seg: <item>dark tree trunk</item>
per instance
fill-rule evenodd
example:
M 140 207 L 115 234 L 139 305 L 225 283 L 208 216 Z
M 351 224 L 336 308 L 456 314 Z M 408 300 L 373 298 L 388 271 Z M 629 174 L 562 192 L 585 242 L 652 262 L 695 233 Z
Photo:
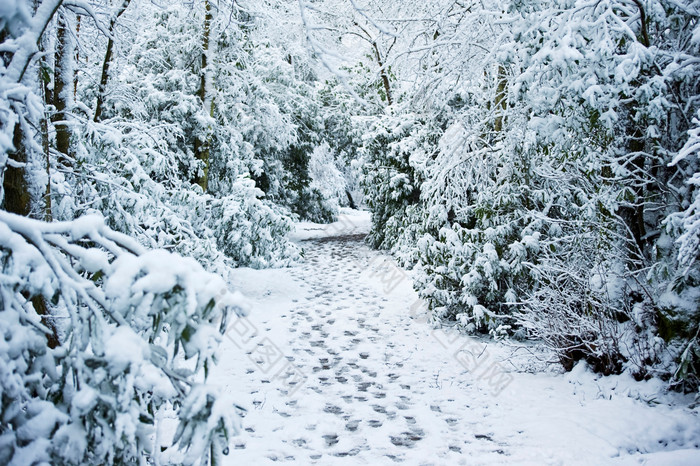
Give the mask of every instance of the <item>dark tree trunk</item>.
M 5 170 L 3 184 L 4 193 L 3 208 L 8 211 L 19 215 L 28 216 L 31 210 L 31 199 L 27 181 L 25 177 L 24 167 L 15 167 L 9 164 Z M 27 163 L 27 156 L 24 144 L 24 137 L 21 124 L 19 122 L 14 128 L 13 144 L 16 150 L 11 154 L 11 159 L 16 162 L 22 164 Z
M 639 128 L 636 128 L 630 138 L 629 146 L 629 153 L 632 158 L 631 165 L 633 168 L 633 199 L 630 205 L 623 209 L 623 217 L 630 231 L 636 250 L 631 250 L 631 257 L 639 259 L 635 262 L 638 268 L 642 263 L 645 256 L 646 246 L 645 203 L 645 198 L 646 194 L 645 185 L 640 179 L 634 179 L 644 177 L 645 162 L 644 149 L 644 138 Z
M 211 91 L 211 85 L 212 73 L 207 67 L 211 65 L 209 62 L 211 28 L 212 26 L 213 16 L 211 4 L 209 0 L 205 0 L 205 17 L 202 44 L 201 69 L 201 80 L 198 95 L 205 111 L 212 117 L 214 106 L 212 96 L 207 94 Z M 207 193 L 208 187 L 210 160 L 210 149 L 211 143 L 210 136 L 206 135 L 204 140 L 195 137 L 194 147 L 195 157 L 203 163 L 202 175 L 197 176 L 195 182 Z
M 8 166 L 5 171 L 3 183 L 4 194 L 3 207 L 6 211 L 25 216 L 29 216 L 31 212 L 31 199 L 28 182 L 25 176 L 25 168 Z M 56 348 L 60 344 L 55 326 L 51 320 L 51 314 L 47 306 L 46 300 L 40 295 L 29 298 L 35 310 L 39 315 L 49 319 L 44 321 L 44 323 L 51 333 L 47 337 L 49 348 Z M 24 138 L 27 137 L 22 130 L 22 126 L 19 122 L 15 127 L 13 139 L 13 143 L 15 150 L 12 156 L 13 160 L 20 163 L 27 163 L 28 159 Z
M 69 25 L 65 11 L 59 11 L 58 18 L 57 41 L 56 46 L 54 80 L 54 106 L 56 111 L 52 118 L 56 132 L 56 147 L 57 151 L 63 154 L 69 154 L 70 146 L 70 130 L 66 122 L 68 116 L 66 111 L 73 86 L 72 87 L 73 74 L 70 65 L 72 58 L 71 42 L 70 37 Z
M 392 96 L 389 77 L 383 60 L 376 42 L 373 42 L 372 45 L 374 49 L 377 62 L 380 68 L 380 74 L 386 95 L 388 105 L 391 106 L 393 102 L 392 100 Z
M 349 190 L 346 190 L 346 194 L 348 199 L 350 209 L 357 209 L 357 207 L 351 194 Z
M 97 97 L 96 107 L 94 115 L 94 121 L 97 122 L 101 121 L 102 117 L 107 84 L 109 79 L 109 71 L 113 58 L 114 41 L 113 39 L 115 27 L 118 19 L 126 10 L 129 5 L 131 0 L 123 0 L 123 1 L 116 13 L 110 21 L 109 28 L 110 37 L 108 38 L 108 42 L 104 60 L 103 61 L 101 76 Z
M 507 88 L 506 71 L 503 65 L 498 64 L 496 95 L 494 103 L 494 108 L 496 115 L 494 123 L 494 129 L 496 133 L 501 133 L 503 126 L 503 121 L 507 103 L 506 100 L 506 92 Z

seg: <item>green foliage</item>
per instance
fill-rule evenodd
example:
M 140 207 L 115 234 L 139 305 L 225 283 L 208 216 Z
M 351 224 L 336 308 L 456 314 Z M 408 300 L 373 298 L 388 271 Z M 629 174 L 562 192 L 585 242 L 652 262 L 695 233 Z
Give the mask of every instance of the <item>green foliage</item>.
M 693 338 L 688 341 L 687 345 L 680 356 L 680 361 L 677 369 L 674 375 L 673 385 L 681 389 L 691 391 L 697 388 L 700 384 L 700 380 L 697 375 L 700 374 L 700 326 L 698 330 Z
M 367 131 L 361 151 L 362 157 L 362 172 L 361 185 L 364 191 L 366 204 L 372 211 L 372 228 L 367 240 L 376 248 L 390 249 L 400 242 L 403 235 L 409 233 L 408 225 L 420 218 L 420 212 L 416 211 L 420 198 L 420 186 L 423 180 L 422 169 L 429 155 L 430 143 L 426 137 L 427 130 L 424 122 L 405 115 L 395 117 L 381 116 L 364 122 Z

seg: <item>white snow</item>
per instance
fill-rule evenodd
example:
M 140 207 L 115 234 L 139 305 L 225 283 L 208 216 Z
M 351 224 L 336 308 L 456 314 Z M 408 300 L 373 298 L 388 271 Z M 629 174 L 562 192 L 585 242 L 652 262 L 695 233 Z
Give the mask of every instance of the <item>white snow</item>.
M 144 359 L 148 360 L 150 353 L 146 342 L 130 328 L 126 327 L 118 327 L 105 343 L 105 359 L 109 360 L 110 370 L 114 373 L 119 373 L 124 371 L 131 365 L 138 367 Z
M 251 314 L 230 327 L 222 349 L 222 360 L 210 380 L 248 407 L 240 435 L 234 438 L 224 464 L 396 464 L 684 464 L 700 464 L 700 422 L 691 397 L 664 393 L 662 381 L 637 382 L 628 376 L 600 377 L 581 364 L 568 374 L 545 362 L 552 356 L 535 346 L 475 339 L 448 329 L 433 329 L 425 318 L 425 307 L 412 288 L 409 273 L 397 268 L 391 259 L 346 236 L 350 219 L 366 228 L 367 214 L 346 211 L 346 222 L 331 227 L 306 223 L 297 226 L 296 239 L 316 238 L 303 243 L 305 261 L 294 268 L 266 270 L 237 269 L 232 284 L 248 291 Z
M 299 222 L 295 224 L 295 230 L 290 234 L 290 238 L 294 241 L 302 241 L 317 238 L 352 235 L 365 234 L 369 232 L 371 225 L 371 213 L 367 211 L 360 211 L 347 208 L 341 208 L 336 222 L 329 224 L 319 224 L 311 222 Z

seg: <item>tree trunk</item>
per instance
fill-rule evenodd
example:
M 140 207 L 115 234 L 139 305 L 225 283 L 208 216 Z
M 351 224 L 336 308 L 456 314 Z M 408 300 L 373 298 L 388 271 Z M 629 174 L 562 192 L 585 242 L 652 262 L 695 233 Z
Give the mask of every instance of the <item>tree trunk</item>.
M 53 102 L 53 96 L 50 76 L 48 72 L 49 66 L 43 55 L 38 65 L 38 77 L 44 105 L 44 111 L 40 123 L 41 143 L 44 155 L 47 178 L 44 201 L 45 221 L 49 222 L 52 221 L 51 177 L 50 166 L 50 151 L 49 128 L 48 118 L 46 106 Z M 40 45 L 40 51 L 45 52 L 47 48 L 47 41 L 43 36 Z
M 29 216 L 31 212 L 31 197 L 28 183 L 25 174 L 25 167 L 19 167 L 7 166 L 5 170 L 3 185 L 4 192 L 3 207 L 6 211 L 25 216 Z M 24 141 L 25 135 L 22 127 L 22 123 L 18 122 L 15 127 L 13 139 L 13 143 L 15 150 L 12 156 L 13 160 L 20 163 L 28 163 L 28 157 L 26 149 L 27 145 Z M 38 295 L 30 298 L 28 297 L 38 315 L 51 318 L 51 314 L 47 307 L 45 297 Z M 49 321 L 44 323 L 51 333 L 47 338 L 49 348 L 56 348 L 60 344 L 54 324 L 50 319 Z
M 80 58 L 79 50 L 76 46 L 75 51 L 73 75 L 73 97 L 74 101 L 77 97 L 78 83 L 77 75 L 78 75 L 77 65 L 78 66 Z M 79 40 L 79 36 L 81 27 L 81 18 L 82 18 L 79 14 L 76 19 L 76 40 Z
M 115 27 L 118 19 L 125 11 L 129 5 L 131 0 L 123 0 L 115 15 L 110 19 L 109 28 L 110 37 L 108 38 L 108 42 L 104 60 L 103 61 L 101 77 L 97 97 L 96 107 L 94 115 L 94 121 L 96 122 L 101 121 L 102 117 L 104 101 L 106 92 L 106 88 L 109 78 L 109 71 L 113 57 L 114 39 L 113 41 Z
M 650 48 L 650 42 L 647 25 L 646 13 L 642 4 L 640 0 L 633 0 L 633 1 L 637 7 L 640 14 L 640 26 L 642 43 L 645 47 Z
M 377 62 L 380 68 L 380 74 L 383 84 L 386 95 L 388 105 L 391 106 L 393 102 L 392 101 L 392 96 L 389 77 L 387 72 L 376 41 L 371 43 L 374 49 Z
M 4 167 L 2 207 L 7 211 L 24 216 L 29 216 L 32 210 L 32 200 L 26 173 L 26 166 L 14 167 L 9 165 Z M 31 133 L 27 135 L 28 122 L 23 120 L 24 116 L 19 114 L 20 119 L 14 127 L 13 139 L 14 151 L 11 158 L 20 164 L 25 164 L 30 160 L 27 151 L 31 145 L 26 142 L 26 138 L 34 137 Z M 41 41 L 45 28 L 55 12 L 61 4 L 61 0 L 55 0 L 40 3 L 34 3 L 36 17 L 44 18 L 46 22 L 38 23 L 28 36 L 39 45 L 38 50 L 42 50 Z M 6 75 L 17 82 L 22 82 L 26 71 L 30 64 L 35 51 L 15 53 L 9 63 Z M 42 295 L 31 297 L 27 296 L 38 315 L 50 317 L 51 314 L 47 307 L 46 301 Z M 51 333 L 47 337 L 47 343 L 50 348 L 56 348 L 60 343 L 52 320 L 44 322 Z M 40 123 L 41 128 L 42 146 L 46 150 L 48 171 L 48 128 L 46 120 L 42 119 Z M 39 82 L 42 87 L 47 85 L 44 75 L 46 69 L 41 61 L 38 65 Z M 8 57 L 6 55 L 2 57 L 6 65 Z M 46 201 L 50 207 L 50 199 L 47 195 Z M 6 38 L 0 36 L 0 43 Z M 41 15 L 37 13 L 41 9 Z
M 19 215 L 28 216 L 31 210 L 31 197 L 27 181 L 25 177 L 25 168 L 8 165 L 5 169 L 3 184 L 4 193 L 3 208 L 8 211 Z M 15 150 L 11 156 L 12 160 L 20 164 L 26 164 L 28 160 L 25 146 L 23 141 L 24 137 L 22 125 L 19 121 L 14 128 L 13 143 Z
M 360 37 L 372 46 L 379 69 L 380 75 L 386 96 L 387 103 L 390 107 L 393 102 L 389 76 L 386 69 L 385 60 L 380 52 L 377 42 L 369 32 L 356 21 L 352 23 L 361 30 L 363 34 L 357 33 L 353 33 Z M 390 46 L 385 57 L 394 45 L 396 41 L 395 39 L 393 44 Z
M 349 203 L 349 207 L 352 209 L 357 209 L 357 207 L 352 196 L 352 195 L 349 190 L 346 189 L 346 195 Z
M 198 91 L 198 95 L 202 103 L 204 111 L 212 118 L 214 112 L 213 91 L 213 73 L 208 67 L 212 65 L 211 61 L 211 40 L 210 40 L 213 17 L 211 4 L 209 0 L 205 0 L 205 17 L 202 44 L 201 69 L 201 76 L 200 87 Z M 197 175 L 195 182 L 202 188 L 205 193 L 208 189 L 208 185 L 210 162 L 210 155 L 211 137 L 208 132 L 202 141 L 200 138 L 195 138 L 194 149 L 196 158 L 203 162 L 202 175 Z
M 645 178 L 644 171 L 645 167 L 644 144 L 644 138 L 640 128 L 635 128 L 631 136 L 628 148 L 632 158 L 631 166 L 635 168 L 632 174 L 633 192 L 634 198 L 630 206 L 623 208 L 622 212 L 637 250 L 632 249 L 630 252 L 632 258 L 640 259 L 631 261 L 635 264 L 635 269 L 641 266 L 645 256 L 646 248 L 645 201 L 646 192 L 644 184 L 641 179 Z
M 71 35 L 66 9 L 61 9 L 58 14 L 58 22 L 57 37 L 55 59 L 54 82 L 54 106 L 56 111 L 52 118 L 56 132 L 56 150 L 64 154 L 69 154 L 70 146 L 70 130 L 66 121 L 68 116 L 66 110 L 70 101 L 71 96 L 73 75 L 71 63 L 73 56 Z
M 506 99 L 507 83 L 505 67 L 499 63 L 497 74 L 497 83 L 496 94 L 494 104 L 494 108 L 496 115 L 494 123 L 494 129 L 496 133 L 500 133 L 503 128 L 503 121 L 507 103 Z

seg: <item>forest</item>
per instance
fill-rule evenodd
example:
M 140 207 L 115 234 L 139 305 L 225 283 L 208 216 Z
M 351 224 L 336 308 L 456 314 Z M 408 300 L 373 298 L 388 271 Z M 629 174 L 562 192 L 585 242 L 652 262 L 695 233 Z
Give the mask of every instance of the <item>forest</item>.
M 175 444 L 185 464 L 219 464 L 238 428 L 239 401 L 207 382 L 228 322 L 247 313 L 245 290 L 232 281 L 234 270 L 290 267 L 305 260 L 305 247 L 289 238 L 298 222 L 332 223 L 347 208 L 370 210 L 372 222 L 366 243 L 389 254 L 410 273 L 432 326 L 447 326 L 480 338 L 545 344 L 565 372 L 583 361 L 599 375 L 630 374 L 636 381 L 660 380 L 668 391 L 697 394 L 700 385 L 700 4 L 693 0 L 264 0 L 2 0 L 0 7 L 0 339 L 0 464 L 149 464 L 156 414 L 165 409 L 176 412 Z

